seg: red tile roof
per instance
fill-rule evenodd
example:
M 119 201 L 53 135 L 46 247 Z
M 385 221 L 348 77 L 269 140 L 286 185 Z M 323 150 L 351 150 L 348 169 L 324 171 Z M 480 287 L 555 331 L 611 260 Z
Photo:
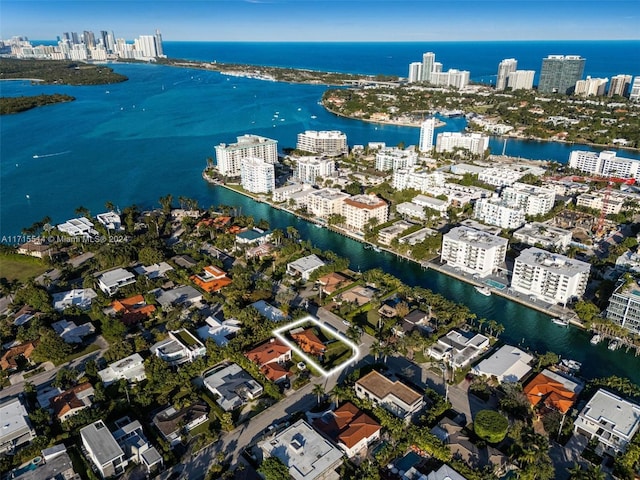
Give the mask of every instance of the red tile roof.
M 153 305 L 147 305 L 143 295 L 136 295 L 122 300 L 114 300 L 111 305 L 115 312 L 122 313 L 122 320 L 124 324 L 131 325 L 137 323 L 149 317 L 157 308 Z
M 332 413 L 331 417 L 325 416 L 314 421 L 314 426 L 323 432 L 335 441 L 342 443 L 348 448 L 352 448 L 364 439 L 370 437 L 380 430 L 381 426 L 374 420 L 351 403 L 347 402 Z
M 28 359 L 31 355 L 36 346 L 36 342 L 29 342 L 13 347 L 8 350 L 4 354 L 0 359 L 0 368 L 3 370 L 13 370 L 18 367 L 17 362 L 17 358 L 21 356 Z
M 92 386 L 89 382 L 85 382 L 65 391 L 54 397 L 50 400 L 50 404 L 53 410 L 53 414 L 58 418 L 61 418 L 70 411 L 76 409 L 81 409 L 87 406 L 84 402 L 77 397 L 77 394 L 88 389 L 92 388 Z
M 248 359 L 262 367 L 267 364 L 277 361 L 281 356 L 291 352 L 291 348 L 285 345 L 278 340 L 272 340 L 256 347 L 245 354 Z
M 533 406 L 537 405 L 540 401 L 544 399 L 544 404 L 551 409 L 555 409 L 564 414 L 573 406 L 577 398 L 576 393 L 568 389 L 559 381 L 552 379 L 541 373 L 529 382 L 523 390 L 525 394 Z
M 323 343 L 310 328 L 303 331 L 298 333 L 291 333 L 291 336 L 305 353 L 309 353 L 313 355 L 319 355 L 323 353 L 327 349 Z

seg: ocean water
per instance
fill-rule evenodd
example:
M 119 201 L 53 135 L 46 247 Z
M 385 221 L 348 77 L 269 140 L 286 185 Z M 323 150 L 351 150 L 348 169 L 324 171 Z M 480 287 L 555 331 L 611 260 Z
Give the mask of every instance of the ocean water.
M 467 305 L 480 317 L 492 318 L 506 325 L 505 340 L 539 352 L 550 350 L 583 362 L 590 377 L 616 373 L 640 383 L 637 359 L 620 351 L 610 353 L 605 346 L 590 347 L 587 333 L 555 326 L 547 316 L 499 298 L 475 295 L 471 286 L 385 254 L 363 250 L 359 243 L 330 232 L 311 227 L 306 222 L 219 187 L 210 186 L 200 178 L 208 157 L 213 157 L 215 144 L 233 142 L 237 135 L 252 133 L 278 139 L 280 148 L 295 146 L 296 134 L 307 129 L 322 130 L 338 129 L 347 133 L 349 145 L 374 141 L 411 144 L 418 142 L 418 128 L 375 125 L 329 115 L 318 103 L 324 90 L 324 86 L 292 85 L 226 76 L 217 73 L 160 66 L 119 64 L 113 67 L 131 80 L 117 85 L 81 87 L 32 85 L 23 81 L 0 82 L 0 94 L 12 96 L 59 92 L 76 96 L 75 102 L 44 107 L 15 115 L 3 116 L 0 125 L 0 237 L 19 235 L 22 228 L 48 215 L 55 224 L 75 216 L 74 209 L 84 205 L 94 214 L 102 212 L 107 200 L 121 207 L 136 203 L 142 208 L 158 207 L 158 199 L 168 193 L 197 199 L 201 206 L 232 204 L 242 208 L 243 213 L 266 219 L 275 229 L 293 225 L 320 246 L 351 259 L 353 269 L 383 268 L 410 284 L 421 284 Z M 297 58 L 304 49 L 291 45 L 264 47 L 258 51 L 252 45 L 166 44 L 168 55 L 199 59 L 213 48 L 216 60 L 243 63 L 270 63 L 280 59 L 282 65 L 370 73 L 392 73 L 392 64 L 400 66 L 414 58 L 397 58 L 393 52 L 402 50 L 397 44 L 375 46 L 334 44 L 312 49 L 316 59 Z M 507 154 L 564 161 L 573 147 L 566 144 L 508 141 Z M 475 62 L 471 45 L 458 46 L 458 58 Z M 460 130 L 462 120 L 452 118 L 442 130 Z M 354 60 L 376 58 L 376 52 L 383 53 L 379 65 Z M 576 48 L 569 51 L 555 49 L 543 53 L 577 53 L 590 56 Z M 495 151 L 502 151 L 502 141 L 494 140 L 491 145 Z M 419 57 L 427 45 L 416 44 L 415 51 Z M 441 44 L 428 46 L 439 55 Z M 462 63 L 450 66 L 473 69 Z M 301 64 L 290 64 L 295 56 Z M 512 52 L 498 57 L 518 56 Z M 413 49 L 404 56 L 414 56 Z

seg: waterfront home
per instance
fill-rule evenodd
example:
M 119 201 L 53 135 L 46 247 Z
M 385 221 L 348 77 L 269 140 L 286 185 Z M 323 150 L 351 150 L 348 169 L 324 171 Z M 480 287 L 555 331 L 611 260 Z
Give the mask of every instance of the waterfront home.
M 128 271 L 122 268 L 117 268 L 103 273 L 97 277 L 98 286 L 106 295 L 111 296 L 115 294 L 121 287 L 135 283 L 135 275 Z
M 20 364 L 19 360 L 22 359 L 27 363 L 37 344 L 37 341 L 31 341 L 10 348 L 4 353 L 0 359 L 0 367 L 3 371 L 12 372 L 18 369 Z
M 329 295 L 333 293 L 338 289 L 352 282 L 349 278 L 337 272 L 332 272 L 319 278 L 318 278 L 316 282 L 321 288 L 324 293 Z
M 169 332 L 169 338 L 158 342 L 150 348 L 151 352 L 166 362 L 171 366 L 179 365 L 187 362 L 191 362 L 200 357 L 206 356 L 206 347 L 195 336 L 185 329 Z
M 489 357 L 483 360 L 477 365 L 472 368 L 472 372 L 476 375 L 490 378 L 495 377 L 499 383 L 514 383 L 519 381 L 527 375 L 531 370 L 530 364 L 533 360 L 532 356 L 517 348 L 509 345 L 504 345 Z
M 472 360 L 482 354 L 489 346 L 489 339 L 482 334 L 466 335 L 455 330 L 451 330 L 444 336 L 439 338 L 437 342 L 429 347 L 428 354 L 436 360 L 448 362 L 453 368 L 462 368 L 469 364 Z
M 381 425 L 350 402 L 346 402 L 340 407 L 333 411 L 327 411 L 321 417 L 314 419 L 313 424 L 315 428 L 323 433 L 335 443 L 345 454 L 350 459 L 365 449 L 372 443 L 380 439 Z
M 239 245 L 247 246 L 250 245 L 261 245 L 267 242 L 271 239 L 272 235 L 272 231 L 268 230 L 262 230 L 255 227 L 252 229 L 244 231 L 235 236 L 235 240 L 236 246 Z
M 258 443 L 264 458 L 276 457 L 288 468 L 290 476 L 295 480 L 321 480 L 339 478 L 336 470 L 343 462 L 341 451 L 335 447 L 303 420 L 299 420 L 272 438 Z
M 135 295 L 133 296 L 119 300 L 115 300 L 111 303 L 110 307 L 104 310 L 105 314 L 110 315 L 117 314 L 121 316 L 121 320 L 125 325 L 130 326 L 146 319 L 157 310 L 154 305 L 148 305 L 142 295 Z
M 84 289 L 75 289 L 68 291 L 53 294 L 52 297 L 54 310 L 61 311 L 67 309 L 65 308 L 76 307 L 85 310 L 90 308 L 93 300 L 97 297 L 97 293 L 91 288 Z
M 358 306 L 362 306 L 371 301 L 371 299 L 376 295 L 376 290 L 370 287 L 366 286 L 362 286 L 358 285 L 340 294 L 341 301 L 344 301 L 357 304 Z
M 292 352 L 291 348 L 276 339 L 270 339 L 269 341 L 262 344 L 245 353 L 245 355 L 248 359 L 257 364 L 260 368 L 261 373 L 270 380 L 276 382 L 286 379 L 291 374 L 285 366 L 287 362 L 291 362 L 292 358 Z
M 203 290 L 209 293 L 217 292 L 227 285 L 231 284 L 232 280 L 226 276 L 226 272 L 220 268 L 212 265 L 204 267 L 203 272 L 192 276 L 190 278 L 195 284 Z
M 57 322 L 52 323 L 51 326 L 58 335 L 62 338 L 65 343 L 74 344 L 78 344 L 83 342 L 84 337 L 95 333 L 95 328 L 91 322 L 87 322 L 83 324 L 77 325 L 64 319 Z
M 49 400 L 50 409 L 54 417 L 63 422 L 72 416 L 85 409 L 91 406 L 94 393 L 93 386 L 88 382 L 84 382 L 58 394 Z
M 96 218 L 100 224 L 102 224 L 108 231 L 112 231 L 117 232 L 125 229 L 121 226 L 121 218 L 116 212 L 111 211 L 96 215 Z
M 85 217 L 81 217 L 77 218 L 74 218 L 56 226 L 56 229 L 73 237 L 80 237 L 88 239 L 98 236 L 99 232 L 95 230 L 92 222 Z
M 224 410 L 229 412 L 260 396 L 264 390 L 262 386 L 237 364 L 233 363 L 229 364 L 220 364 L 202 375 L 205 387 L 213 394 L 216 399 L 216 403 Z
M 275 246 L 270 243 L 264 243 L 247 249 L 245 253 L 245 258 L 248 260 L 255 258 L 262 259 L 273 255 L 275 250 Z
M 629 444 L 640 427 L 640 406 L 603 389 L 598 389 L 578 416 L 574 423 L 574 432 L 578 433 L 598 442 L 597 452 L 604 452 L 614 457 L 625 452 Z
M 534 407 L 542 402 L 548 409 L 556 410 L 565 415 L 575 403 L 578 395 L 582 390 L 583 384 L 546 369 L 545 369 L 537 375 L 524 387 L 523 392 Z
M 14 314 L 10 315 L 9 320 L 12 321 L 13 325 L 18 326 L 18 327 L 27 323 L 33 318 L 42 314 L 28 305 L 24 305 Z
M 304 281 L 308 281 L 311 273 L 325 265 L 325 262 L 320 259 L 317 255 L 313 254 L 298 259 L 287 264 L 287 274 L 295 277 L 300 276 Z
M 105 386 L 107 386 L 119 380 L 124 379 L 131 383 L 135 383 L 146 379 L 144 362 L 141 356 L 137 353 L 136 353 L 112 363 L 106 368 L 98 372 Z
M 6 453 L 13 454 L 17 448 L 29 443 L 36 437 L 36 432 L 32 427 L 30 422 L 28 413 L 25 406 L 20 398 L 13 398 L 1 404 L 0 405 L 0 417 L 2 420 L 2 428 L 0 428 L 0 453 Z
M 52 256 L 54 252 L 53 246 L 49 244 L 46 240 L 35 239 L 22 244 L 18 247 L 17 252 L 19 254 L 31 256 L 38 258 L 43 258 Z
M 416 308 L 400 320 L 400 322 L 392 327 L 392 331 L 395 336 L 401 337 L 412 332 L 417 329 L 427 334 L 433 333 L 433 329 L 429 325 L 430 314 Z
M 152 422 L 161 435 L 169 444 L 171 449 L 181 443 L 183 434 L 187 434 L 196 427 L 206 422 L 209 418 L 208 414 L 209 410 L 208 406 L 202 402 L 197 402 L 180 410 L 176 410 L 173 406 L 169 406 L 153 416 Z
M 391 413 L 407 422 L 424 407 L 424 400 L 422 395 L 404 384 L 398 380 L 394 381 L 390 380 L 378 372 L 374 370 L 357 381 L 354 386 L 357 398 L 369 400 L 376 406 L 380 406 L 391 412 Z
M 225 346 L 231 339 L 235 337 L 242 327 L 242 323 L 238 320 L 232 319 L 222 321 L 213 316 L 209 316 L 204 322 L 207 324 L 197 329 L 197 335 L 204 341 L 210 338 L 219 346 Z

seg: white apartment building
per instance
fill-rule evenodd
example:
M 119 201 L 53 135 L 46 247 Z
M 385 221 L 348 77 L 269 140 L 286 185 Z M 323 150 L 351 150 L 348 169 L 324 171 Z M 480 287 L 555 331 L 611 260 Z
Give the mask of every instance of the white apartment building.
M 356 195 L 344 200 L 342 206 L 342 214 L 345 218 L 345 226 L 356 231 L 362 232 L 372 218 L 376 218 L 379 224 L 386 223 L 388 216 L 389 207 L 386 202 L 375 195 Z
M 531 90 L 533 86 L 535 71 L 531 70 L 517 70 L 508 74 L 507 83 L 507 87 L 511 88 L 511 90 Z
M 333 214 L 342 214 L 343 202 L 351 196 L 335 188 L 326 188 L 324 189 L 309 191 L 305 196 L 300 198 L 300 206 L 305 206 L 308 212 L 312 215 L 322 218 L 327 218 Z
M 575 86 L 574 93 L 575 95 L 584 96 L 604 96 L 608 80 L 607 78 L 592 78 L 588 75 L 586 79 L 577 81 Z
M 423 193 L 427 193 L 435 187 L 439 187 L 443 186 L 445 182 L 445 178 L 443 173 L 439 171 L 430 172 L 414 165 L 413 167 L 397 170 L 393 172 L 392 185 L 395 190 L 415 189 Z
M 522 172 L 514 169 L 501 167 L 494 167 L 485 169 L 478 174 L 478 179 L 487 184 L 495 186 L 502 186 L 511 185 L 518 181 L 525 174 Z
M 496 225 L 503 229 L 514 229 L 522 226 L 525 222 L 525 214 L 523 210 L 519 208 L 508 206 L 502 199 L 496 198 L 478 199 L 474 206 L 474 218 L 490 225 Z
M 496 90 L 500 91 L 505 90 L 507 86 L 508 78 L 509 74 L 516 71 L 517 67 L 517 60 L 513 58 L 508 59 L 504 59 L 499 63 L 496 84 Z
M 576 197 L 576 205 L 601 211 L 604 210 L 605 215 L 618 213 L 622 210 L 624 203 L 624 199 L 613 196 L 609 196 L 606 202 L 603 194 L 599 192 L 593 193 L 585 193 Z
M 637 282 L 633 282 L 627 285 L 625 281 L 621 281 L 617 286 L 609 300 L 609 304 L 606 313 L 606 318 L 636 335 L 640 335 L 640 288 Z
M 531 247 L 522 251 L 515 261 L 511 283 L 511 288 L 516 291 L 542 300 L 553 304 L 560 303 L 565 304 L 573 298 L 580 298 L 585 292 L 590 271 L 590 264 L 558 254 L 554 254 L 535 247 Z
M 424 52 L 423 55 L 422 60 L 421 81 L 428 83 L 430 83 L 432 74 L 435 71 L 440 71 L 442 70 L 436 70 L 435 53 L 431 52 Z
M 574 432 L 584 435 L 591 439 L 596 439 L 603 450 L 614 457 L 625 452 L 633 437 L 640 427 L 640 406 L 603 389 L 599 389 L 589 401 L 580 413 L 574 424 Z
M 347 139 L 346 134 L 340 131 L 309 131 L 298 133 L 296 149 L 307 152 L 332 156 L 344 155 L 348 153 Z
M 425 120 L 421 125 L 419 144 L 419 148 L 420 152 L 427 153 L 431 152 L 433 148 L 434 144 L 434 136 L 436 121 L 435 117 L 432 117 Z
M 379 242 L 386 245 L 390 245 L 394 239 L 399 236 L 408 229 L 414 226 L 414 224 L 404 220 L 400 220 L 389 226 L 381 229 L 378 232 L 378 238 Z
M 484 277 L 492 273 L 504 263 L 506 255 L 508 239 L 463 226 L 453 228 L 443 236 L 440 260 L 455 268 L 460 268 L 462 271 Z
M 310 157 L 301 157 L 296 160 L 296 164 L 295 177 L 301 182 L 315 185 L 318 177 L 326 178 L 334 175 L 335 171 L 335 160 L 328 158 L 321 158 L 309 156 Z
M 412 202 L 404 202 L 396 205 L 396 212 L 401 215 L 405 217 L 409 217 L 421 220 L 425 220 L 426 216 L 424 207 L 418 205 Z
M 272 192 L 275 188 L 275 168 L 273 164 L 266 162 L 259 158 L 247 157 L 240 160 L 240 168 L 241 186 L 246 190 L 253 193 L 267 193 Z
M 631 85 L 630 90 L 629 99 L 632 101 L 640 101 L 640 75 L 634 77 L 633 82 Z
M 463 89 L 469 84 L 470 76 L 470 71 L 462 71 L 455 69 L 450 69 L 446 72 L 437 72 L 435 71 L 431 73 L 431 78 L 430 83 L 437 86 L 454 87 L 452 88 Z
M 436 196 L 445 195 L 449 204 L 455 207 L 461 207 L 471 202 L 480 198 L 488 198 L 494 195 L 493 191 L 473 186 L 466 186 L 454 183 L 446 183 L 442 186 L 433 187 L 428 191 L 431 195 Z
M 273 202 L 282 202 L 287 201 L 292 198 L 296 194 L 306 191 L 311 190 L 312 186 L 308 184 L 295 183 L 274 189 L 273 194 Z
M 517 182 L 512 185 L 505 187 L 502 191 L 501 196 L 507 204 L 517 208 L 523 209 L 526 215 L 532 216 L 544 214 L 548 212 L 553 208 L 555 200 L 555 191 L 551 189 L 536 186 Z
M 385 147 L 376 152 L 376 158 L 375 169 L 381 171 L 395 171 L 408 168 L 413 166 L 417 163 L 418 154 L 413 147 L 405 149 L 401 149 L 397 147 Z
M 408 83 L 413 83 L 422 81 L 422 62 L 413 62 L 409 64 L 408 79 Z
M 630 85 L 631 85 L 632 77 L 631 75 L 619 74 L 621 75 L 616 75 L 611 78 L 610 84 L 608 92 L 608 97 L 612 97 L 615 95 L 623 96 L 627 96 Z
M 634 178 L 640 181 L 640 161 L 622 157 L 617 157 L 616 152 L 612 151 L 593 152 L 576 150 L 571 152 L 569 159 L 569 167 L 580 170 L 584 172 L 596 175 L 613 176 L 623 178 Z
M 555 249 L 559 251 L 564 251 L 570 244 L 572 237 L 572 232 L 552 225 L 537 222 L 533 222 L 525 225 L 513 233 L 513 238 L 521 242 L 532 246 L 539 245 L 546 249 Z
M 444 132 L 437 135 L 436 146 L 436 152 L 450 152 L 457 148 L 466 150 L 475 155 L 483 156 L 489 145 L 489 137 L 476 133 L 469 134 L 458 132 Z
M 241 160 L 250 157 L 262 159 L 266 163 L 274 164 L 278 162 L 277 141 L 267 138 L 255 135 L 247 134 L 237 137 L 237 142 L 229 145 L 223 143 L 215 147 L 217 169 L 221 175 L 235 177 L 240 176 L 241 164 Z
M 447 215 L 448 201 L 443 200 L 436 198 L 423 195 L 416 195 L 411 202 L 423 208 L 428 208 L 437 212 L 440 217 Z

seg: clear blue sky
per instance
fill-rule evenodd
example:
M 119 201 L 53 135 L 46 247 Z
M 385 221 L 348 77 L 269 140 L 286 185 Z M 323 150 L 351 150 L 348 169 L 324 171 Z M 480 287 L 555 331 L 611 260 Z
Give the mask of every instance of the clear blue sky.
M 63 32 L 113 30 L 116 36 L 130 40 L 142 34 L 151 34 L 158 27 L 166 41 L 184 40 L 237 41 L 371 41 L 526 40 L 640 39 L 640 0 L 357 0 L 64 0 L 0 0 L 0 37 L 4 39 L 21 34 L 32 39 L 54 39 Z

